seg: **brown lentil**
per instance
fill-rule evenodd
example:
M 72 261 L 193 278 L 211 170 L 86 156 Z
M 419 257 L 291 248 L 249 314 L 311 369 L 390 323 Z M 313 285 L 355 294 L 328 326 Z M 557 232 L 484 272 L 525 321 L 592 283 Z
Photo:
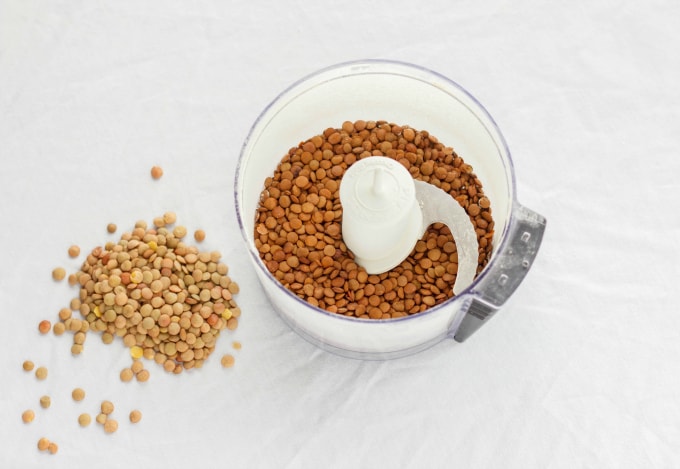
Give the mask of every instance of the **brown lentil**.
M 87 413 L 81 413 L 78 418 L 78 422 L 81 427 L 85 427 L 90 425 L 91 421 L 91 416 Z
M 133 362 L 131 366 L 131 370 L 135 375 L 142 371 L 143 369 L 143 363 L 140 361 L 137 360 Z
M 51 322 L 48 320 L 41 320 L 38 327 L 40 333 L 43 334 L 47 334 L 51 329 Z
M 66 275 L 66 273 L 65 269 L 61 267 L 56 267 L 58 268 L 53 269 L 52 274 L 53 279 L 57 281 L 60 281 L 64 279 Z
M 104 423 L 104 429 L 106 433 L 113 433 L 117 431 L 118 427 L 118 422 L 114 419 L 107 418 L 105 422 Z
M 71 286 L 75 286 L 78 282 L 77 278 L 75 274 L 70 274 L 67 280 L 69 285 Z
M 204 231 L 204 230 L 199 229 L 194 232 L 194 237 L 197 242 L 201 242 L 204 241 L 206 235 Z
M 38 440 L 37 446 L 40 451 L 45 451 L 48 449 L 50 442 L 48 438 L 43 437 Z
M 48 372 L 47 368 L 41 366 L 36 369 L 35 374 L 36 378 L 40 380 L 43 380 L 47 378 Z
M 47 450 L 52 454 L 56 454 L 58 451 L 58 447 L 57 443 L 53 442 L 49 442 L 49 444 Z
M 159 166 L 153 166 L 151 169 L 150 174 L 151 172 L 151 177 L 155 180 L 157 180 L 161 178 L 163 174 L 163 169 Z
M 98 423 L 103 425 L 107 420 L 107 415 L 103 413 L 100 413 L 95 417 L 95 421 Z
M 111 414 L 114 410 L 114 406 L 112 402 L 107 400 L 103 400 L 105 401 L 102 401 L 100 406 L 101 412 L 102 414 L 107 415 Z
M 29 423 L 33 421 L 35 416 L 34 411 L 29 409 L 29 410 L 24 411 L 22 414 L 22 421 L 25 423 Z
M 32 361 L 28 360 L 27 360 L 23 362 L 22 367 L 24 371 L 32 371 L 34 367 L 34 363 Z
M 68 255 L 73 258 L 77 257 L 80 253 L 80 249 L 79 246 L 75 245 L 73 245 L 69 247 L 68 251 Z
M 117 225 L 114 223 L 109 223 L 107 226 L 107 232 L 112 234 L 116 232 L 117 228 Z
M 85 392 L 83 389 L 79 388 L 75 388 L 72 392 L 72 397 L 74 401 L 82 401 L 85 397 Z
M 124 368 L 120 373 L 120 377 L 121 381 L 126 382 L 128 382 L 132 380 L 134 376 L 134 374 L 131 368 Z
M 342 176 L 349 166 L 360 159 L 373 156 L 387 156 L 400 162 L 415 179 L 430 183 L 449 193 L 467 212 L 471 221 L 477 228 L 479 251 L 478 273 L 487 265 L 491 254 L 494 227 L 490 204 L 473 169 L 450 147 L 445 146 L 427 132 L 382 121 L 347 121 L 339 128 L 330 128 L 293 148 L 282 158 L 272 176 L 266 179 L 255 221 L 255 244 L 266 267 L 287 289 L 311 304 L 335 313 L 363 318 L 384 319 L 419 313 L 454 296 L 452 289 L 456 276 L 458 259 L 454 240 L 448 228 L 440 223 L 431 225 L 415 248 L 401 264 L 388 272 L 370 276 L 354 262 L 353 255 L 342 241 L 341 227 L 342 211 L 338 189 Z
M 132 410 L 129 415 L 129 419 L 131 423 L 137 423 L 141 420 L 142 416 L 141 412 L 138 410 Z
M 223 367 L 228 368 L 233 366 L 235 362 L 235 358 L 233 356 L 229 354 L 225 354 L 221 359 L 221 363 Z
M 51 404 L 51 399 L 49 396 L 45 395 L 40 398 L 40 406 L 45 409 L 49 408 Z

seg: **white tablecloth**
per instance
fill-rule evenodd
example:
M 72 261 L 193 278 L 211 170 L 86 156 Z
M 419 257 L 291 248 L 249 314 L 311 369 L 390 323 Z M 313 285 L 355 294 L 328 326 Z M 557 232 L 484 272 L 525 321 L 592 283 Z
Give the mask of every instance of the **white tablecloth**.
M 2 357 L 0 372 L 0 467 L 162 467 L 313 468 L 317 467 L 618 468 L 680 467 L 680 327 L 676 294 L 680 268 L 680 167 L 679 4 L 675 2 L 564 2 L 560 5 L 529 1 L 336 2 L 192 1 L 74 1 L 0 0 L 0 292 Z M 513 152 L 520 202 L 549 218 L 543 246 L 526 280 L 493 320 L 462 345 L 448 340 L 422 353 L 395 361 L 367 362 L 336 357 L 307 343 L 285 326 L 265 299 L 246 254 L 235 217 L 233 183 L 238 154 L 252 122 L 277 93 L 297 79 L 326 65 L 362 58 L 385 58 L 411 62 L 437 71 L 461 84 L 479 99 L 496 119 Z M 90 333 L 81 356 L 71 357 L 69 337 L 39 336 L 37 323 L 55 317 L 74 292 L 49 276 L 58 264 L 72 272 L 82 260 L 68 259 L 66 248 L 77 243 L 84 251 L 114 238 L 104 231 L 108 222 L 118 223 L 119 234 L 140 219 L 149 220 L 171 209 L 188 228 L 206 230 L 205 248 L 220 250 L 241 290 L 242 322 L 235 332 L 222 334 L 214 354 L 202 369 L 171 377 L 150 361 L 151 379 L 146 383 L 121 383 L 117 373 L 131 361 L 120 340 L 107 346 Z M 109 436 L 96 424 L 81 429 L 75 420 L 80 412 L 95 414 L 102 399 L 113 400 L 120 428 Z M 49 378 L 41 383 L 20 368 L 26 358 L 49 368 Z M 39 453 L 35 443 L 43 435 L 60 444 L 58 455 Z M 236 356 L 235 367 L 223 370 L 218 360 L 226 352 Z M 152 182 L 148 169 L 156 163 L 166 170 L 163 179 Z M 69 394 L 75 386 L 87 390 L 85 401 L 75 404 Z M 130 425 L 126 414 L 135 407 L 144 413 L 140 424 Z M 37 413 L 31 425 L 22 424 L 21 412 L 30 407 Z M 53 406 L 41 410 L 38 398 L 49 393 Z M 241 351 L 231 349 L 234 339 L 243 343 Z

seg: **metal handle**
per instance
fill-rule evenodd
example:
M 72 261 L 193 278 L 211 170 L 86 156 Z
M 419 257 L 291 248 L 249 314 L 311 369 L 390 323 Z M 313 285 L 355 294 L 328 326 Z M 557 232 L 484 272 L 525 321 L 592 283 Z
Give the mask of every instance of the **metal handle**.
M 491 318 L 517 288 L 526 275 L 536 256 L 542 240 L 546 225 L 546 218 L 527 208 L 517 204 L 513 210 L 507 238 L 507 246 L 496 254 L 489 269 L 481 274 L 468 294 L 467 308 L 464 306 L 458 320 L 453 323 L 450 331 L 456 341 L 463 342 Z

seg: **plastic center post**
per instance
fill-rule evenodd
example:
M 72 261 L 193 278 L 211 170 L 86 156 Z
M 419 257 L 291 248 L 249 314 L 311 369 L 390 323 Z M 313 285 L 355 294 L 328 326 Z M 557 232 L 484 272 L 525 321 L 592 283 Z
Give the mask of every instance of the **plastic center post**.
M 343 208 L 343 239 L 355 256 L 355 260 L 366 269 L 368 273 L 381 273 L 395 267 L 406 258 L 422 233 L 422 215 L 417 201 L 414 180 L 408 171 L 398 161 L 385 157 L 367 157 L 355 163 L 346 171 L 340 186 L 340 197 Z
M 372 156 L 360 160 L 348 168 L 340 184 L 340 198 L 343 209 L 342 231 L 344 242 L 354 255 L 356 262 L 370 274 L 380 274 L 397 266 L 408 256 L 429 225 L 436 222 L 442 222 L 448 226 L 454 238 L 458 254 L 458 271 L 453 290 L 456 295 L 473 282 L 476 273 L 478 245 L 476 233 L 467 213 L 454 198 L 441 189 L 422 181 L 415 181 L 407 170 L 398 162 L 388 157 Z

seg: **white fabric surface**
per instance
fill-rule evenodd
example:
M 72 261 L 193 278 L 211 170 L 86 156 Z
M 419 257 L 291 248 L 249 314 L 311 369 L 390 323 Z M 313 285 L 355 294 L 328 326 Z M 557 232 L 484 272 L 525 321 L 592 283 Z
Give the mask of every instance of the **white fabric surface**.
M 32 0 L 0 0 L 0 306 L 3 317 L 0 406 L 0 468 L 160 467 L 309 468 L 315 467 L 614 468 L 680 468 L 680 318 L 675 293 L 680 272 L 680 183 L 679 3 L 670 1 L 639 2 L 437 1 L 306 2 L 137 0 L 52 2 Z M 448 340 L 420 354 L 387 362 L 364 362 L 337 357 L 309 345 L 283 324 L 266 300 L 243 248 L 233 206 L 233 176 L 241 144 L 257 115 L 285 86 L 320 67 L 359 58 L 386 58 L 413 62 L 444 74 L 472 92 L 495 117 L 513 152 L 520 202 L 549 218 L 543 245 L 528 277 L 498 315 L 463 345 Z M 150 382 L 123 384 L 117 374 L 130 360 L 121 342 L 106 346 L 90 333 L 82 356 L 71 357 L 69 337 L 39 336 L 36 324 L 45 317 L 53 320 L 74 292 L 49 278 L 54 266 L 78 267 L 65 251 L 74 242 L 86 250 L 111 239 L 104 226 L 116 221 L 120 232 L 139 219 L 149 220 L 167 210 L 175 210 L 182 224 L 207 231 L 206 248 L 220 250 L 241 288 L 242 323 L 236 332 L 222 335 L 215 353 L 202 370 L 171 377 L 150 362 Z M 120 429 L 106 436 L 100 427 L 78 428 L 79 412 L 95 413 L 101 399 L 114 400 Z M 24 359 L 49 366 L 50 377 L 42 383 L 20 369 Z M 233 369 L 222 369 L 218 357 L 230 351 L 233 339 L 244 343 Z M 39 454 L 35 443 L 43 435 L 60 443 L 58 455 Z M 85 402 L 73 403 L 69 392 L 78 385 L 88 391 Z M 127 412 L 137 406 L 144 418 L 136 427 L 127 422 Z M 153 183 L 147 171 L 158 163 L 166 176 Z M 35 408 L 36 421 L 24 426 L 21 411 Z M 37 399 L 50 393 L 53 407 L 40 410 Z

